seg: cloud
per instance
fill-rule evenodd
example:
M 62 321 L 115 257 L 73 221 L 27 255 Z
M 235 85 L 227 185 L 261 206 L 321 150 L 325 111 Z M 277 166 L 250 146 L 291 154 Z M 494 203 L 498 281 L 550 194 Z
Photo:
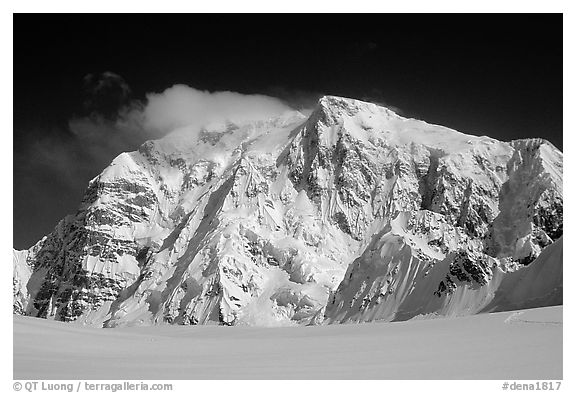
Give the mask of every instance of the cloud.
M 198 129 L 208 124 L 228 122 L 239 123 L 262 120 L 277 116 L 289 110 L 290 107 L 277 98 L 261 95 L 246 95 L 230 91 L 214 92 L 203 91 L 184 85 L 175 85 L 160 93 L 151 93 L 147 95 L 145 105 L 142 111 L 138 110 L 129 113 L 133 121 L 135 116 L 142 124 L 143 128 L 148 132 L 162 135 L 179 128 Z
M 91 100 L 91 109 L 88 114 L 72 118 L 69 122 L 69 129 L 75 138 L 69 143 L 77 145 L 76 150 L 80 149 L 84 151 L 84 159 L 89 160 L 102 167 L 122 151 L 136 150 L 146 140 L 160 138 L 175 130 L 183 130 L 189 138 L 194 138 L 204 126 L 209 124 L 230 122 L 237 123 L 262 120 L 277 116 L 291 109 L 279 99 L 263 95 L 246 95 L 229 91 L 217 92 L 202 91 L 185 85 L 175 85 L 159 93 L 148 93 L 143 101 L 126 99 L 130 93 L 130 88 L 120 76 L 112 73 L 105 73 L 97 77 L 89 75 L 83 79 L 90 86 L 87 90 L 87 95 Z M 108 102 L 108 106 L 95 105 L 94 98 L 102 99 L 109 96 L 113 100 Z
M 105 72 L 100 74 L 87 74 L 83 79 L 83 87 L 84 99 L 83 104 L 84 114 L 89 116 L 96 115 L 105 117 L 112 120 L 117 118 L 120 109 L 128 105 L 131 99 L 132 92 L 129 86 L 121 76 L 112 72 Z

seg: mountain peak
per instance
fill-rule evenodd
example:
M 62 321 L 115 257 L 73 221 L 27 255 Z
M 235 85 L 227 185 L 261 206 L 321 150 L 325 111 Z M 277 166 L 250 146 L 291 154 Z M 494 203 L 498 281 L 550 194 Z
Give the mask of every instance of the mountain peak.
M 297 112 L 248 123 L 230 122 L 204 127 L 194 139 L 185 128 L 160 140 L 144 143 L 138 151 L 123 154 L 89 184 L 81 209 L 66 219 L 30 251 L 14 254 L 14 312 L 34 316 L 110 327 L 138 324 L 253 324 L 270 326 L 321 323 L 324 316 L 331 322 L 349 321 L 396 320 L 424 312 L 442 315 L 483 311 L 487 299 L 495 298 L 503 273 L 534 263 L 541 270 L 550 262 L 537 256 L 562 236 L 562 155 L 538 140 L 510 143 L 470 135 L 419 120 L 403 118 L 383 106 L 349 98 L 325 95 L 308 118 Z M 542 282 L 539 288 L 557 290 L 553 280 Z
M 331 95 L 325 95 L 319 99 L 316 110 L 327 111 L 337 116 L 345 114 L 352 116 L 362 111 L 369 113 L 384 113 L 397 116 L 395 112 L 384 106 L 369 102 L 351 98 Z

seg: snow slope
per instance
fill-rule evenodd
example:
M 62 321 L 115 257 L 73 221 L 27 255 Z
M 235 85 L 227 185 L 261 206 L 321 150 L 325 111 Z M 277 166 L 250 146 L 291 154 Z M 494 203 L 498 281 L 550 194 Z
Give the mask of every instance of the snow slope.
M 448 379 L 553 380 L 562 379 L 562 306 L 511 312 L 477 315 L 468 317 L 354 325 L 333 325 L 302 328 L 288 327 L 271 329 L 261 328 L 206 326 L 185 327 L 161 326 L 135 328 L 97 329 L 21 316 L 14 316 L 14 380 L 56 379 L 118 379 L 127 380 L 174 379 Z
M 553 304 L 562 304 L 563 286 L 563 237 L 562 237 L 544 250 L 535 261 L 531 263 L 528 267 L 503 276 L 502 281 L 498 288 L 491 303 L 486 306 L 485 311 L 499 311 L 521 309 L 528 307 L 541 306 Z
M 158 324 L 206 324 L 280 326 L 379 320 L 405 320 L 422 314 L 467 315 L 490 310 L 561 304 L 561 237 L 563 232 L 562 153 L 542 138 L 507 142 L 469 135 L 418 120 L 404 118 L 383 107 L 352 99 L 324 96 L 309 117 L 293 111 L 265 121 L 206 125 L 194 139 L 185 127 L 160 140 L 146 142 L 136 151 L 121 154 L 89 184 L 77 213 L 64 218 L 57 227 L 30 250 L 14 253 L 14 313 L 99 327 L 136 326 Z M 530 283 L 551 296 L 531 296 Z M 490 305 L 496 293 L 500 295 L 504 302 Z M 545 253 L 551 246 L 560 251 Z

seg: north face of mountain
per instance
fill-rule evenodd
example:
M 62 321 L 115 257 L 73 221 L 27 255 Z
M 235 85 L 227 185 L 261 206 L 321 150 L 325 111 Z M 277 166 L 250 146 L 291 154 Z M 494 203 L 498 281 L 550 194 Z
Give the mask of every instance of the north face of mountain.
M 355 100 L 328 96 L 321 99 L 309 118 L 295 111 L 267 121 L 207 125 L 195 138 L 182 129 L 160 140 L 146 142 L 138 151 L 121 154 L 90 183 L 77 213 L 63 219 L 52 232 L 29 250 L 14 252 L 14 313 L 107 327 L 160 323 L 185 324 L 246 324 L 267 326 L 337 322 L 406 319 L 422 314 L 457 315 L 530 306 L 562 303 L 562 153 L 543 139 L 502 142 L 490 138 L 466 135 L 450 129 L 402 117 L 383 107 Z M 530 292 L 533 286 L 539 287 L 537 296 Z

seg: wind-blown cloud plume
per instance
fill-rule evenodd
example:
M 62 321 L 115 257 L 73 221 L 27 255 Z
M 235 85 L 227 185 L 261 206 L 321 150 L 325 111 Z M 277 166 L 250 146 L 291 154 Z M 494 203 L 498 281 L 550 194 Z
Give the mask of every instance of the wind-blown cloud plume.
M 203 91 L 184 85 L 175 85 L 160 93 L 152 93 L 147 95 L 147 102 L 142 112 L 143 128 L 148 131 L 164 134 L 177 128 L 195 126 L 200 127 L 207 124 L 229 121 L 235 123 L 262 120 L 277 116 L 291 109 L 279 99 L 262 95 L 246 95 L 230 91 L 214 92 Z M 136 115 L 132 111 L 131 116 Z
M 88 99 L 84 102 L 88 115 L 72 118 L 69 123 L 70 130 L 76 137 L 76 141 L 82 143 L 89 151 L 86 157 L 94 159 L 96 162 L 109 161 L 122 151 L 135 149 L 146 140 L 160 138 L 175 130 L 184 131 L 189 138 L 194 138 L 204 125 L 227 122 L 240 123 L 269 119 L 292 109 L 279 99 L 263 95 L 246 95 L 229 91 L 215 92 L 203 91 L 184 85 L 175 85 L 159 93 L 148 93 L 144 100 L 129 100 L 130 88 L 120 76 L 107 72 L 96 78 L 91 74 L 84 78 Z M 117 103 L 113 111 L 111 106 L 104 103 Z

